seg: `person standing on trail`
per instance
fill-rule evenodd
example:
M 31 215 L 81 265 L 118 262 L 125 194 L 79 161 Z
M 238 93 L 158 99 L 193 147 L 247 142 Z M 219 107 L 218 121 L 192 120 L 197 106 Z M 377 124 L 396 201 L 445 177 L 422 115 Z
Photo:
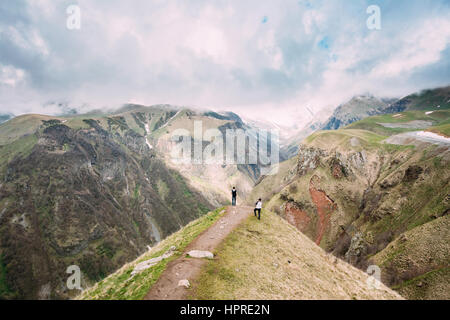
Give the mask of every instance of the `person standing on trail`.
M 236 206 L 236 203 L 237 191 L 235 187 L 233 187 L 232 190 L 232 206 Z
M 258 213 L 258 220 L 260 220 L 262 206 L 262 202 L 261 198 L 259 199 L 258 200 L 255 205 L 254 214 L 256 218 L 257 215 L 257 211 Z

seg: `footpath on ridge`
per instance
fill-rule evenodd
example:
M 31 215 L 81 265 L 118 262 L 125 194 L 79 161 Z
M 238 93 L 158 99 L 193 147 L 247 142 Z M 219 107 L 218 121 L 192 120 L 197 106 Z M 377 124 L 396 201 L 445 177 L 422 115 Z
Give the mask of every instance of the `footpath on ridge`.
M 201 234 L 193 241 L 188 245 L 181 257 L 169 263 L 166 269 L 144 298 L 146 300 L 179 300 L 186 299 L 188 292 L 187 286 L 179 285 L 180 281 L 185 280 L 191 281 L 197 278 L 204 264 L 207 263 L 207 259 L 190 257 L 189 258 L 188 253 L 194 250 L 200 251 L 213 252 L 218 246 L 228 235 L 233 230 L 249 216 L 253 211 L 253 207 L 239 206 L 233 207 L 227 207 L 227 213 Z

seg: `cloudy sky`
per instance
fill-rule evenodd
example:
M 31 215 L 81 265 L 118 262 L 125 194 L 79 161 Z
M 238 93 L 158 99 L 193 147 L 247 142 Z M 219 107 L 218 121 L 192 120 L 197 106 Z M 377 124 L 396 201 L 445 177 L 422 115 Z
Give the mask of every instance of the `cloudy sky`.
M 0 2 L 0 112 L 19 114 L 31 112 L 48 113 L 61 112 L 48 102 L 65 101 L 81 109 L 114 107 L 129 102 L 149 105 L 162 103 L 205 108 L 232 110 L 247 116 L 289 123 L 303 116 L 314 114 L 323 108 L 339 104 L 354 95 L 368 93 L 386 97 L 402 96 L 421 89 L 448 85 L 450 78 L 450 0 L 368 0 L 275 0 L 69 0 L 15 0 Z M 369 30 L 366 23 L 370 15 L 366 11 L 370 5 L 378 5 L 381 10 L 381 30 Z M 71 5 L 79 5 L 81 24 L 80 29 L 67 29 L 67 8 Z

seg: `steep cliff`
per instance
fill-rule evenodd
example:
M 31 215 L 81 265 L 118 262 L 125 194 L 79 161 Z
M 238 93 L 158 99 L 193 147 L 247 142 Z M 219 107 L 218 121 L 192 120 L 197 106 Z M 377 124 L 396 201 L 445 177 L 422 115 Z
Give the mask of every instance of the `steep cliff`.
M 145 251 L 148 245 L 153 245 L 211 209 L 212 205 L 177 172 L 167 167 L 156 150 L 150 148 L 147 137 L 131 119 L 140 115 L 147 123 L 153 114 L 155 126 L 170 117 L 170 111 L 156 109 L 141 113 L 132 113 L 120 116 L 112 115 L 107 117 L 43 118 L 36 116 L 26 116 L 1 126 L 0 131 L 6 132 L 10 142 L 1 146 L 0 221 L 0 244 L 1 262 L 4 273 L 1 279 L 2 296 L 8 298 L 67 298 L 67 289 L 65 283 L 67 266 L 78 265 L 87 277 L 86 282 L 97 281 Z

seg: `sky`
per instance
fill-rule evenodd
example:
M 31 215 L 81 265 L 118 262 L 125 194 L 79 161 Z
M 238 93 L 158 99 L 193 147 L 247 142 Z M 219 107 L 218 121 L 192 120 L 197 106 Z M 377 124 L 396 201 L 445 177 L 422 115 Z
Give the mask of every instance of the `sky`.
M 450 78 L 450 0 L 351 0 L 145 0 L 15 0 L 0 2 L 0 113 L 35 113 L 56 114 L 62 112 L 58 104 L 62 102 L 83 111 L 115 108 L 125 103 L 154 104 L 170 104 L 197 108 L 234 111 L 246 117 L 291 125 L 313 119 L 323 110 L 344 102 L 355 95 L 368 93 L 382 97 L 401 97 L 419 90 L 448 85 Z M 366 9 L 373 4 L 380 8 L 380 29 L 369 29 L 366 22 L 373 14 Z M 72 4 L 79 8 L 80 28 L 68 28 L 68 20 L 73 23 L 73 11 L 67 11 Z

